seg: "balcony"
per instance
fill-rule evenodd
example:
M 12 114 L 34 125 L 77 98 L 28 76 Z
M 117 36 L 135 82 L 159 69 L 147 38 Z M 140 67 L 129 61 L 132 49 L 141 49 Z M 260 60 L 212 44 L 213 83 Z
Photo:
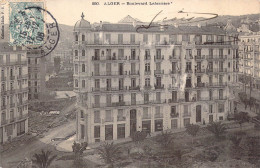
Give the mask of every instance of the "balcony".
M 101 123 L 101 119 L 99 118 L 94 118 L 94 123 Z
M 151 60 L 151 56 L 149 55 L 145 55 L 144 59 L 147 60 Z
M 175 112 L 171 112 L 170 116 L 172 117 L 170 118 L 178 118 L 179 117 L 179 113 Z
M 180 70 L 170 70 L 169 73 L 172 74 L 179 74 L 180 72 Z
M 1 90 L 1 95 L 7 95 L 7 91 L 3 90 Z
M 160 75 L 164 74 L 164 70 L 154 70 L 154 74 L 156 75 Z
M 122 91 L 126 91 L 127 90 L 127 86 L 123 86 L 121 87 L 108 87 L 98 88 L 92 87 L 92 91 L 95 92 L 109 92 Z
M 11 108 L 15 107 L 15 103 L 11 103 L 10 105 L 10 109 Z
M 145 91 L 146 90 L 150 90 L 151 88 L 151 86 L 149 84 L 148 86 L 144 86 Z
M 119 57 L 113 56 L 101 56 L 103 57 L 97 56 L 92 56 L 92 61 L 110 61 L 114 60 L 112 61 L 117 60 L 127 60 L 127 56 L 117 56 Z
M 191 117 L 191 113 L 185 113 L 184 111 L 183 116 L 184 117 Z
M 171 85 L 171 83 L 168 87 L 168 90 L 176 90 L 180 88 L 176 85 L 178 84 L 174 85 Z
M 1 105 L 1 110 L 4 110 L 8 107 L 6 105 Z
M 159 112 L 161 113 L 155 113 L 154 117 L 157 118 L 163 118 L 163 113 Z
M 200 88 L 201 88 L 205 87 L 205 83 L 197 83 L 196 82 L 195 87 Z
M 129 71 L 129 75 L 139 75 L 139 71 Z
M 18 75 L 17 77 L 18 81 L 19 79 L 23 79 L 28 77 L 28 75 Z
M 140 86 L 131 86 L 130 85 L 129 90 L 140 90 Z
M 127 75 L 127 71 L 107 71 L 105 72 L 92 72 L 92 76 L 114 76 L 123 75 Z
M 185 73 L 193 73 L 193 70 L 191 69 L 187 69 L 186 68 Z
M 105 47 L 113 45 L 114 46 L 125 46 L 129 45 L 129 46 L 133 45 L 137 46 L 135 45 L 140 45 L 140 42 L 136 41 L 113 41 L 105 40 L 103 41 L 100 40 L 96 41 L 81 41 L 75 42 L 73 43 L 78 45 L 80 44 L 84 44 L 88 46 L 103 46 Z
M 132 61 L 139 61 L 139 56 L 129 56 L 129 60 Z
M 144 75 L 151 75 L 151 71 L 146 71 L 145 70 Z
M 159 85 L 155 84 L 154 86 L 156 90 L 159 89 L 164 89 L 164 85 Z
M 8 122 L 8 120 L 4 119 L 1 120 L 1 125 L 6 125 Z
M 227 86 L 227 82 L 216 82 L 214 83 L 207 83 L 206 86 L 209 87 L 226 87 Z
M 161 56 L 161 55 L 157 56 L 154 56 L 154 60 L 155 62 L 159 62 L 164 60 L 164 55 Z
M 168 99 L 168 103 L 178 103 L 178 99 L 176 98 L 174 99 Z
M 204 69 L 195 69 L 195 74 L 199 74 L 204 73 L 207 71 Z
M 170 55 L 169 58 L 170 61 L 177 61 L 181 58 L 178 56 L 174 56 Z
M 10 76 L 10 80 L 15 80 L 15 76 Z
M 220 60 L 225 61 L 227 59 L 227 55 L 208 55 L 207 58 L 208 60 L 212 60 L 219 61 L 217 60 L 222 61 Z
M 201 60 L 202 62 L 205 58 L 205 55 L 201 56 L 202 55 L 198 56 L 195 56 L 195 60 L 197 61 Z
M 1 80 L 2 81 L 6 81 L 6 77 L 3 77 L 2 75 Z

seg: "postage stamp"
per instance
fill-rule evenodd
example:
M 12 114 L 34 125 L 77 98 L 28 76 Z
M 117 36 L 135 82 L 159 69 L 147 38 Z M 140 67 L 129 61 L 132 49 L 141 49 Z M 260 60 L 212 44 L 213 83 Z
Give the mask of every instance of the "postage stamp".
M 9 4 L 9 38 L 10 45 L 23 46 L 38 46 L 43 44 L 44 42 L 45 23 L 44 18 L 44 11 L 40 10 L 39 9 L 39 8 L 43 9 L 44 7 L 44 1 L 38 1 L 32 0 L 34 1 L 10 1 Z

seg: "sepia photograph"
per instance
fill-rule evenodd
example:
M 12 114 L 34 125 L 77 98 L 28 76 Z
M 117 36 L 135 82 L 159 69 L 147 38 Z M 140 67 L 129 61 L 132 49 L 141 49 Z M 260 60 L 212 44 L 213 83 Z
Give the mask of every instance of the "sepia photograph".
M 256 168 L 260 166 L 260 0 L 0 0 L 0 151 L 0 168 Z

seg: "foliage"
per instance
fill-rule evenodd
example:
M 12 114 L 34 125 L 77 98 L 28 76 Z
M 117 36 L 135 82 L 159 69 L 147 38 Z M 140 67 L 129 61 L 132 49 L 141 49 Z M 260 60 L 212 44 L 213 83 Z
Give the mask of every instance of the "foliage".
M 255 106 L 255 105 L 257 101 L 258 100 L 253 97 L 250 97 L 249 102 L 250 109 L 251 111 L 251 107 L 254 106 Z
M 230 135 L 229 139 L 232 143 L 234 147 L 239 147 L 240 143 L 242 139 L 242 137 L 234 134 Z
M 249 122 L 250 120 L 250 118 L 247 112 L 238 112 L 240 113 L 236 113 L 234 116 L 235 120 L 240 124 L 240 127 L 242 127 L 242 124 L 246 122 Z
M 51 151 L 46 151 L 42 150 L 41 153 L 38 154 L 34 154 L 33 157 L 32 161 L 37 165 L 38 165 L 39 168 L 48 168 L 57 156 L 58 155 L 52 155 L 51 157 Z
M 106 141 L 106 143 L 102 145 L 98 148 L 97 149 L 98 152 L 102 159 L 104 159 L 104 161 L 108 164 L 110 164 L 113 168 L 113 164 L 121 153 L 121 148 L 118 146 L 113 144 L 113 142 L 111 143 L 107 143 Z
M 221 136 L 222 135 L 225 133 L 226 129 L 225 125 L 223 123 L 219 122 L 214 122 L 210 123 L 207 127 L 208 130 L 214 134 L 217 139 L 219 139 Z
M 193 143 L 193 136 L 194 138 L 197 134 L 200 128 L 199 125 L 190 124 L 186 126 L 186 131 L 188 134 L 192 136 L 192 145 Z
M 242 103 L 244 103 L 245 107 L 246 110 L 248 103 L 249 105 L 249 100 L 248 100 L 246 92 L 241 92 L 239 93 L 238 94 L 238 95 Z
M 161 134 L 157 135 L 156 139 L 157 143 L 159 143 L 162 147 L 167 149 L 168 147 L 173 145 L 173 138 L 170 133 L 171 132 L 166 131 L 162 131 Z
M 259 165 L 260 151 L 260 140 L 259 142 L 260 137 L 258 136 L 255 137 L 251 136 L 253 137 L 247 137 L 246 142 L 245 144 L 248 157 L 248 161 L 251 163 L 257 164 L 258 163 Z
M 82 157 L 83 153 L 86 149 L 88 145 L 88 143 L 86 142 L 80 143 L 76 143 L 75 140 L 72 146 L 73 151 L 74 155 L 74 166 L 78 168 L 83 167 L 83 161 Z
M 147 132 L 145 131 L 137 131 L 135 132 L 131 135 L 132 141 L 136 143 L 136 144 L 141 142 L 144 141 L 144 140 L 147 136 Z

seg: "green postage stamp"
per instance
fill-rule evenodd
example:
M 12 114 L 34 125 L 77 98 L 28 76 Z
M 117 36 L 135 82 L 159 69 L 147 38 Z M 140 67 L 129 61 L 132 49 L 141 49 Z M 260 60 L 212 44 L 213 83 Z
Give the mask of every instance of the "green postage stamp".
M 38 46 L 43 44 L 44 42 L 45 21 L 44 16 L 44 12 L 40 9 L 44 8 L 44 1 L 35 1 L 37 0 L 26 1 L 22 0 L 24 1 L 9 1 L 9 35 L 10 45 L 23 46 Z

